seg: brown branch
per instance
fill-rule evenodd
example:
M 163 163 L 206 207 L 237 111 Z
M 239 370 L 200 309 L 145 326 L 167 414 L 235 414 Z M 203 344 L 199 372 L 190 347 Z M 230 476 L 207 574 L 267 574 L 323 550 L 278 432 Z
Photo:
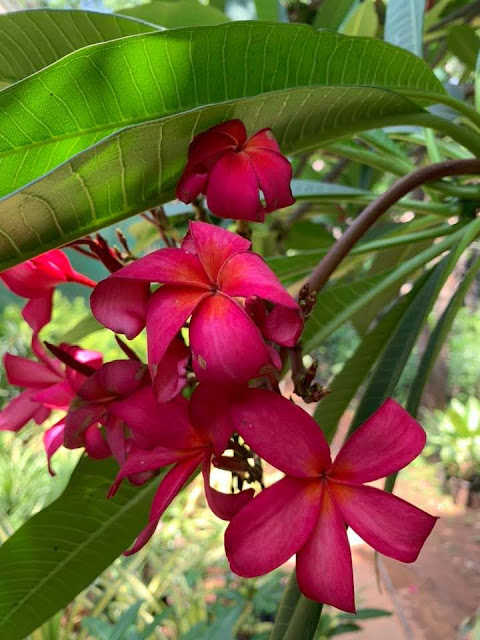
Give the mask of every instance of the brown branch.
M 374 201 L 368 205 L 322 259 L 312 273 L 308 281 L 308 287 L 311 292 L 318 292 L 327 282 L 331 275 L 357 242 L 376 221 L 392 206 L 411 191 L 423 184 L 449 176 L 471 174 L 480 174 L 480 160 L 474 159 L 445 161 L 420 168 L 403 177 L 396 182 L 386 191 Z

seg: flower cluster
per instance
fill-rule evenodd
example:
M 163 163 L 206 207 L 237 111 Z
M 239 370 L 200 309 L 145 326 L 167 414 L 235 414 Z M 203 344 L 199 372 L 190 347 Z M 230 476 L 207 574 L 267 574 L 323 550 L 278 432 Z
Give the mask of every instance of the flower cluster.
M 71 345 L 43 345 L 38 334 L 51 317 L 53 287 L 62 282 L 76 282 L 91 287 L 94 283 L 74 271 L 64 253 L 55 250 L 1 273 L 0 278 L 14 292 L 29 299 L 23 313 L 32 330 L 32 351 L 36 360 L 6 355 L 5 366 L 9 382 L 25 389 L 0 412 L 0 429 L 19 430 L 31 417 L 40 425 L 54 409 L 60 417 L 44 434 L 48 463 L 58 447 L 84 448 L 87 455 L 97 459 L 114 456 L 120 468 L 108 496 L 113 497 L 124 480 L 139 486 L 162 472 L 148 522 L 127 554 L 136 552 L 148 542 L 166 508 L 194 474 L 202 472 L 207 503 L 217 516 L 229 522 L 225 535 L 225 550 L 233 571 L 248 578 L 269 572 L 296 554 L 298 586 L 306 596 L 350 612 L 355 610 L 351 556 L 346 531 L 349 526 L 377 551 L 407 563 L 414 561 L 435 523 L 435 518 L 398 498 L 366 484 L 403 468 L 421 452 L 426 441 L 423 429 L 394 400 L 388 400 L 348 440 L 333 462 L 323 432 L 310 415 L 277 392 L 284 350 L 295 346 L 305 324 L 301 309 L 260 256 L 252 251 L 250 241 L 220 226 L 198 221 L 192 222 L 180 246 L 160 249 L 121 267 L 115 262 L 109 276 L 95 286 L 91 299 L 92 313 L 103 326 L 131 340 L 146 329 L 149 362 L 143 363 L 119 337 L 126 358 L 104 363 L 102 354 Z M 219 216 L 261 221 L 266 213 L 293 203 L 290 189 L 291 169 L 269 129 L 260 131 L 248 140 L 244 124 L 234 119 L 197 136 L 190 145 L 188 162 L 176 193 L 187 203 L 204 192 L 210 210 Z M 210 486 L 211 466 L 233 472 L 242 479 L 236 491 L 226 495 Z M 259 457 L 285 474 L 283 478 L 255 495 L 255 489 L 263 485 Z

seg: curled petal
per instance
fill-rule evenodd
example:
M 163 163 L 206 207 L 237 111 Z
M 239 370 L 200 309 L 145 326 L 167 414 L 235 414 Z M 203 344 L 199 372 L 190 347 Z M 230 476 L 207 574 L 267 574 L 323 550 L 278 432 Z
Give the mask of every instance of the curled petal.
M 196 222 L 190 222 L 190 236 L 195 246 L 195 252 L 201 262 L 204 269 L 211 281 L 215 283 L 219 271 L 224 262 L 230 257 L 241 252 L 246 252 L 251 246 L 251 242 L 236 234 L 217 226 L 198 221 Z
M 190 339 L 193 361 L 193 368 L 197 377 L 201 381 L 223 384 L 234 382 L 244 382 L 261 374 L 261 369 L 270 363 L 270 356 L 260 333 L 243 309 L 231 299 L 219 294 L 206 297 L 193 315 L 190 326 Z
M 187 166 L 178 183 L 176 190 L 177 198 L 184 203 L 187 204 L 191 203 L 200 193 L 205 193 L 208 181 L 208 173 L 202 168 L 198 169 L 198 173 L 195 167 L 191 167 Z
M 7 353 L 4 357 L 4 365 L 8 382 L 13 385 L 18 386 L 35 389 L 42 389 L 51 385 L 57 384 L 61 378 L 50 369 L 43 364 L 23 357 L 12 355 Z
M 250 389 L 240 397 L 232 408 L 235 429 L 258 455 L 277 468 L 289 475 L 302 478 L 319 476 L 322 471 L 328 470 L 331 464 L 329 448 L 322 431 L 310 415 L 287 399 L 273 392 L 260 389 Z
M 43 405 L 52 409 L 68 409 L 69 406 L 75 395 L 74 391 L 68 381 L 64 381 L 39 391 L 34 395 L 34 399 Z
M 264 217 L 263 208 L 260 203 L 258 181 L 251 162 L 245 153 L 237 153 L 233 151 L 226 151 L 211 170 L 207 189 L 207 205 L 217 217 L 249 220 L 263 223 Z
M 243 151 L 250 151 L 254 149 L 264 149 L 279 153 L 281 153 L 280 148 L 274 137 L 272 132 L 270 128 L 266 128 L 259 131 L 250 138 L 243 146 Z
M 320 514 L 321 482 L 302 480 L 295 478 L 285 477 L 262 492 L 251 501 L 232 519 L 225 533 L 225 550 L 232 570 L 239 575 L 245 577 L 256 577 L 269 572 L 283 564 L 303 546 L 311 533 Z
M 22 315 L 24 319 L 34 332 L 34 333 L 38 333 L 43 327 L 49 323 L 51 319 L 53 298 L 54 290 L 52 289 L 41 296 L 30 299 L 26 304 L 22 310 Z
M 144 328 L 148 302 L 150 294 L 150 287 L 148 283 L 133 279 L 109 277 L 98 284 L 95 288 L 91 296 L 90 302 L 93 315 L 101 324 L 115 332 L 123 334 L 129 339 L 136 337 Z
M 120 466 L 125 463 L 127 451 L 127 441 L 125 431 L 125 426 L 123 421 L 115 416 L 109 413 L 102 422 L 105 428 L 105 433 L 107 442 L 112 455 Z
M 88 427 L 102 419 L 107 411 L 102 404 L 86 403 L 76 407 L 71 407 L 65 418 L 64 441 L 64 447 L 71 449 L 76 449 L 84 446 L 84 434 Z
M 275 305 L 268 315 L 262 328 L 262 332 L 266 338 L 278 344 L 289 347 L 293 347 L 298 341 L 303 330 L 304 321 L 299 310 L 278 305 Z
M 135 553 L 145 545 L 154 533 L 160 519 L 166 509 L 188 480 L 200 463 L 200 459 L 193 458 L 177 464 L 166 474 L 159 486 L 153 501 L 149 517 L 149 522 L 137 538 L 132 548 L 123 554 L 128 556 Z
M 224 264 L 218 276 L 218 283 L 221 291 L 230 296 L 248 298 L 252 296 L 256 296 L 277 304 L 299 311 L 298 304 L 286 290 L 272 271 L 258 254 L 244 252 L 231 256 Z
M 245 127 L 243 123 L 240 119 L 234 119 L 221 123 L 213 127 L 204 133 L 213 132 L 218 132 L 228 136 L 233 139 L 233 140 L 238 147 L 242 146 L 247 139 L 247 133 Z
M 324 489 L 322 499 L 321 514 L 313 530 L 305 544 L 297 554 L 296 567 L 297 578 L 300 589 L 305 596 L 313 600 L 330 605 L 342 610 L 355 613 L 354 588 L 351 554 L 346 532 L 345 524 L 337 507 L 330 497 L 328 491 Z
M 115 399 L 128 396 L 145 384 L 149 382 L 148 368 L 140 362 L 131 360 L 115 360 L 105 364 L 87 379 L 84 383 L 78 390 L 78 394 L 82 399 L 98 402 L 106 402 Z
M 271 212 L 291 205 L 295 203 L 295 199 L 292 194 L 290 184 L 292 177 L 292 168 L 288 159 L 281 154 L 273 151 L 251 147 L 244 151 L 252 163 L 258 182 L 266 201 L 265 212 Z
M 51 476 L 56 475 L 51 465 L 52 457 L 63 444 L 64 422 L 63 419 L 44 432 L 43 439 L 44 446 L 47 457 L 48 470 Z
M 155 393 L 158 402 L 162 403 L 167 402 L 179 394 L 184 387 L 187 381 L 187 366 L 190 356 L 190 352 L 181 337 L 175 337 L 170 344 L 165 353 L 160 363 L 150 366 L 152 374 Z
M 148 359 L 150 367 L 157 365 L 162 361 L 170 344 L 175 337 L 206 294 L 198 289 L 164 286 L 157 290 L 152 296 L 149 304 L 147 316 L 147 327 Z
M 34 417 L 41 404 L 34 399 L 35 395 L 35 390 L 28 390 L 22 392 L 8 403 L 0 412 L 0 431 L 5 430 L 16 432 L 20 430 L 28 421 Z
M 254 494 L 254 489 L 248 489 L 235 494 L 225 494 L 216 490 L 210 486 L 210 454 L 207 454 L 204 459 L 202 470 L 204 481 L 205 493 L 208 504 L 213 513 L 219 518 L 223 520 L 229 521 L 250 502 Z
M 104 459 L 111 456 L 111 451 L 108 443 L 103 436 L 101 430 L 97 424 L 93 424 L 85 430 L 84 437 L 84 442 L 85 450 L 88 456 L 94 459 Z
M 436 522 L 437 518 L 430 515 L 396 496 L 370 486 L 353 486 L 330 482 L 329 487 L 333 498 L 337 504 L 345 521 L 362 539 L 379 552 L 400 561 L 409 563 L 415 561 L 422 547 Z
M 348 440 L 338 454 L 333 464 L 331 474 L 335 479 L 358 484 L 375 480 L 386 476 L 403 468 L 419 455 L 425 446 L 426 435 L 422 427 L 393 399 L 388 399 Z

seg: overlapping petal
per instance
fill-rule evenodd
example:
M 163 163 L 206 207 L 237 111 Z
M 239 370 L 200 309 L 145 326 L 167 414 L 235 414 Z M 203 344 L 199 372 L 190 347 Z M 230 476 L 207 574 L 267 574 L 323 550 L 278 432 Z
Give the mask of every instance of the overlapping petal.
M 334 461 L 331 473 L 334 478 L 347 482 L 358 483 L 369 482 L 388 475 L 403 468 L 418 456 L 425 446 L 426 435 L 422 427 L 396 402 L 392 399 L 388 399 L 348 440 L 342 448 Z
M 251 242 L 236 234 L 216 226 L 198 221 L 189 223 L 190 235 L 195 248 L 195 252 L 199 259 L 206 273 L 212 282 L 216 282 L 218 273 L 224 262 L 232 256 L 241 252 L 246 252 L 251 246 Z
M 189 411 L 192 422 L 195 426 L 196 431 L 201 434 L 205 441 L 211 441 L 215 455 L 220 456 L 226 448 L 229 440 L 235 429 L 232 412 L 235 398 L 245 391 L 247 385 L 212 385 L 201 383 L 195 390 L 189 402 Z
M 35 390 L 27 390 L 22 392 L 8 403 L 0 412 L 0 430 L 17 431 L 21 429 L 28 421 L 34 417 L 37 411 L 42 406 L 35 399 Z
M 184 387 L 187 381 L 187 366 L 190 356 L 190 352 L 181 337 L 175 337 L 168 347 L 160 363 L 151 365 L 150 370 L 152 374 L 154 390 L 158 402 L 167 402 L 176 396 Z
M 254 489 L 247 489 L 235 494 L 231 493 L 227 494 L 218 491 L 210 486 L 210 455 L 208 452 L 204 457 L 202 468 L 206 498 L 209 506 L 213 513 L 218 517 L 223 520 L 229 521 L 250 502 L 254 494 Z
M 371 546 L 382 554 L 407 563 L 414 562 L 432 529 L 437 519 L 398 497 L 370 486 L 353 486 L 330 481 L 329 485 L 332 496 L 339 508 L 346 523 Z
M 245 577 L 254 577 L 262 575 L 278 567 L 285 562 L 301 548 L 313 530 L 320 514 L 321 500 L 321 484 L 315 481 L 293 478 L 287 476 L 262 492 L 244 507 L 228 525 L 225 535 L 225 550 L 232 570 L 239 575 Z
M 39 333 L 42 328 L 50 322 L 52 313 L 53 297 L 54 290 L 52 289 L 44 294 L 30 299 L 26 304 L 22 310 L 22 315 L 24 319 L 34 332 L 35 333 Z
M 245 150 L 245 154 L 250 158 L 257 178 L 258 184 L 264 196 L 266 205 L 264 210 L 269 213 L 281 208 L 289 206 L 295 203 L 295 199 L 292 194 L 290 186 L 292 175 L 292 168 L 289 161 L 280 153 L 262 148 L 256 148 L 252 146 Z
M 342 610 L 354 613 L 355 609 L 353 575 L 351 554 L 344 521 L 338 509 L 325 487 L 321 500 L 321 515 L 307 541 L 297 554 L 296 563 L 296 571 L 298 583 L 303 594 L 313 600 L 334 606 Z
M 8 382 L 12 385 L 34 389 L 42 389 L 58 383 L 62 378 L 42 363 L 19 356 L 12 355 L 7 353 L 4 357 L 4 365 Z
M 99 322 L 113 331 L 124 335 L 129 339 L 136 337 L 145 326 L 148 300 L 150 296 L 150 286 L 148 282 L 126 278 L 119 278 L 109 277 L 98 284 L 92 293 L 90 301 L 92 313 Z
M 259 131 L 246 141 L 243 147 L 244 150 L 250 152 L 251 150 L 266 149 L 274 152 L 281 153 L 280 147 L 274 137 L 271 128 L 265 128 Z
M 328 470 L 331 463 L 329 447 L 321 430 L 313 419 L 303 410 L 280 395 L 262 389 L 250 389 L 235 402 L 232 410 L 235 428 L 257 454 L 278 469 L 292 476 L 303 478 L 320 476 L 321 472 Z
M 270 356 L 260 333 L 246 313 L 237 303 L 225 296 L 218 294 L 204 299 L 195 311 L 190 324 L 190 340 L 192 352 L 194 372 L 200 381 L 222 383 L 247 381 L 260 375 L 261 369 L 269 364 Z
M 52 466 L 52 457 L 63 444 L 64 432 L 64 420 L 62 419 L 44 432 L 43 439 L 44 446 L 47 458 L 48 471 L 52 476 L 56 475 Z

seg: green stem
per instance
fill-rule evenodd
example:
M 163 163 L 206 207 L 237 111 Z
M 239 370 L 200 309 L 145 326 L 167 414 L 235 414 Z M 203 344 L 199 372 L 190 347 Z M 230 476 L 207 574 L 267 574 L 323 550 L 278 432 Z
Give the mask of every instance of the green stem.
M 295 569 L 290 576 L 277 611 L 275 619 L 275 623 L 269 640 L 283 640 L 289 624 L 301 595 L 296 578 Z
M 472 130 L 458 126 L 447 120 L 426 112 L 418 114 L 412 114 L 409 119 L 411 124 L 416 124 L 420 126 L 434 129 L 443 133 L 449 136 L 463 146 L 473 153 L 476 157 L 480 157 L 480 135 Z
M 444 94 L 434 94 L 427 92 L 408 90 L 402 90 L 401 93 L 406 96 L 418 100 L 424 100 L 432 104 L 432 98 L 435 98 L 435 102 L 447 105 L 459 113 L 465 116 L 480 129 L 480 115 L 476 110 L 465 103 L 452 97 L 448 93 Z
M 282 640 L 314 640 L 316 632 L 322 612 L 323 604 L 311 600 L 301 595 L 298 601 L 285 634 Z

